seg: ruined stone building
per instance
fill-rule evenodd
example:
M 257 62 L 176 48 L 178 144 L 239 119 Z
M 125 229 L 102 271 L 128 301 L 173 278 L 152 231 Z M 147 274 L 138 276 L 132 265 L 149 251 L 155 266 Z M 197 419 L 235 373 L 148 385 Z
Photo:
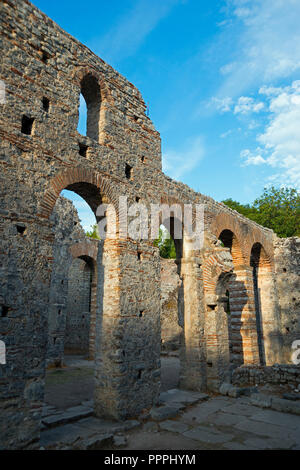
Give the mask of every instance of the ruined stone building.
M 61 208 L 66 224 L 56 231 L 57 201 L 63 188 L 81 195 L 95 213 L 100 203 L 110 203 L 115 207 L 118 225 L 124 215 L 118 211 L 120 196 L 127 196 L 129 205 L 138 201 L 147 204 L 202 204 L 204 208 L 204 247 L 200 250 L 190 250 L 188 235 L 176 241 L 178 293 L 168 300 L 178 307 L 179 328 L 173 323 L 170 332 L 163 322 L 164 338 L 180 336 L 180 387 L 194 390 L 217 390 L 222 382 L 238 379 L 259 366 L 267 375 L 275 363 L 289 365 L 292 374 L 299 374 L 299 367 L 291 363 L 292 342 L 300 338 L 300 238 L 278 239 L 272 230 L 260 226 L 225 206 L 166 176 L 162 171 L 160 135 L 145 112 L 146 106 L 138 90 L 115 70 L 63 30 L 27 0 L 3 0 L 1 4 L 1 80 L 5 87 L 5 101 L 0 106 L 1 160 L 1 246 L 0 339 L 6 345 L 6 363 L 0 365 L 0 449 L 35 448 L 39 440 L 46 364 L 60 362 L 64 347 L 95 356 L 95 415 L 117 419 L 134 418 L 157 403 L 160 388 L 161 314 L 161 261 L 158 250 L 151 240 L 134 240 L 129 237 L 106 238 L 102 243 L 86 239 L 80 230 L 69 230 L 66 213 L 76 219 L 67 203 Z M 77 132 L 80 93 L 87 103 L 87 136 Z M 63 311 L 71 301 L 69 310 L 75 312 L 74 301 L 81 302 L 80 315 L 66 316 Z M 73 270 L 77 285 L 64 282 L 66 268 Z

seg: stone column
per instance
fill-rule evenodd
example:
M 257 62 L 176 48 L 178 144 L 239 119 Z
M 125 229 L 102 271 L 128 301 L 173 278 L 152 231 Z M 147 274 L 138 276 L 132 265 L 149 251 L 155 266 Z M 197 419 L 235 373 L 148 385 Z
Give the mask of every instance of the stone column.
M 280 363 L 282 358 L 282 345 L 280 323 L 280 314 L 279 307 L 277 303 L 277 294 L 274 279 L 274 274 L 267 268 L 262 268 L 257 269 L 257 306 L 261 324 L 262 341 L 264 348 L 265 363 L 267 366 L 276 363 Z
M 102 250 L 99 246 L 97 266 L 98 266 L 98 281 L 95 361 L 96 365 L 95 411 L 98 416 L 119 419 L 124 419 L 137 416 L 145 409 L 149 409 L 158 402 L 160 382 L 160 265 L 158 250 L 148 244 L 129 241 L 105 240 Z
M 89 359 L 92 359 L 91 360 L 95 358 L 95 344 L 96 326 L 97 304 L 97 275 L 98 273 L 96 267 L 93 272 L 93 276 L 91 286 L 91 293 L 90 316 L 90 323 L 89 346 Z
M 229 372 L 230 364 L 229 339 L 228 334 L 228 320 L 227 315 L 224 309 L 224 304 L 228 298 L 218 297 L 215 294 L 214 298 L 208 298 L 208 304 L 206 308 L 205 321 L 205 328 L 207 364 L 207 387 L 209 390 L 218 391 L 220 386 L 224 382 L 228 382 L 230 378 Z
M 200 263 L 197 258 L 190 258 L 179 260 L 179 273 L 182 280 L 182 288 L 179 294 L 183 297 L 181 303 L 183 308 L 184 328 L 183 343 L 180 355 L 180 387 L 186 389 L 198 391 L 202 391 L 206 390 L 206 359 L 204 329 L 204 311 L 205 313 L 204 299 L 203 282 Z

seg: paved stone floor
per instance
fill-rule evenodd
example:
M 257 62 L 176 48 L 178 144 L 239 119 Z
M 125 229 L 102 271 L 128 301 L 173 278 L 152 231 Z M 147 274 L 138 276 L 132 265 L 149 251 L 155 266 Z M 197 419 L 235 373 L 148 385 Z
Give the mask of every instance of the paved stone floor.
M 162 392 L 160 398 L 160 406 L 153 409 L 145 419 L 131 420 L 120 423 L 98 419 L 93 414 L 92 390 L 93 392 L 93 362 L 85 361 L 80 357 L 69 357 L 67 361 L 67 367 L 60 373 L 54 370 L 47 373 L 47 403 L 44 408 L 43 428 L 40 445 L 44 448 L 73 448 L 141 450 L 194 450 L 217 449 L 236 450 L 275 449 L 300 449 L 300 416 L 254 406 L 248 397 L 233 398 L 225 396 L 217 396 L 177 390 L 179 367 L 178 358 L 162 358 Z M 63 392 L 69 394 L 69 398 L 59 394 Z

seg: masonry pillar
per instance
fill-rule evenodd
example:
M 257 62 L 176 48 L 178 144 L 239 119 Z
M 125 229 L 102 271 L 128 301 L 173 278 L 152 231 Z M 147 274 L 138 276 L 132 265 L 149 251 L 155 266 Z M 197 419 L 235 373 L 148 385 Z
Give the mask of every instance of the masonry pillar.
M 206 308 L 205 321 L 205 328 L 207 364 L 207 387 L 209 390 L 218 391 L 221 384 L 229 381 L 230 356 L 228 330 L 228 322 L 227 315 L 224 308 L 224 304 L 228 298 L 218 297 L 216 295 L 214 300 L 210 301 Z
M 89 346 L 89 359 L 94 359 L 95 357 L 95 344 L 96 326 L 97 304 L 97 279 L 98 271 L 96 267 L 94 265 L 93 275 L 91 285 L 91 291 L 90 314 L 90 323 Z
M 145 242 L 139 243 L 127 240 L 107 240 L 99 247 L 97 264 L 98 270 L 97 308 L 95 360 L 96 366 L 95 403 L 95 412 L 97 416 L 118 419 L 124 419 L 137 416 L 145 409 L 149 409 L 158 402 L 160 382 L 160 264 L 158 249 Z
M 23 213 L 17 218 L 1 218 L 0 224 L 2 229 L 2 249 L 11 255 L 2 258 L 2 267 L 1 300 L 5 306 L 0 315 L 0 339 L 6 344 L 6 363 L 0 365 L 0 450 L 33 449 L 39 447 L 39 442 L 42 408 L 44 393 L 46 351 L 48 335 L 48 309 L 53 237 L 51 233 L 52 226 L 48 221 Z M 17 231 L 17 226 L 19 219 L 26 229 L 21 236 Z M 12 245 L 12 236 L 14 241 Z
M 256 306 L 261 324 L 262 344 L 263 344 L 265 364 L 267 365 L 272 365 L 275 363 L 281 363 L 282 357 L 282 341 L 280 327 L 280 314 L 279 307 L 277 303 L 277 293 L 274 279 L 274 275 L 268 268 L 260 267 L 257 270 L 257 304 Z
M 183 343 L 180 355 L 180 387 L 186 389 L 201 391 L 206 391 L 206 359 L 204 329 L 204 310 L 205 312 L 204 299 L 203 282 L 200 263 L 197 258 L 179 259 L 179 274 L 182 279 L 182 285 L 181 294 L 183 297 L 181 304 L 183 309 L 184 327 Z

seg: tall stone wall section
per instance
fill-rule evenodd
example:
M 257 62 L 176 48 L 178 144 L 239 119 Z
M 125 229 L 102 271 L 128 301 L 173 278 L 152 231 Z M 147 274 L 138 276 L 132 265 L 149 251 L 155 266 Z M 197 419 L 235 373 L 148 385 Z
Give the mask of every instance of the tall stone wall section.
M 153 198 L 153 180 L 161 171 L 161 146 L 159 134 L 145 113 L 146 107 L 139 91 L 120 74 L 63 30 L 26 0 L 6 0 L 0 3 L 0 27 L 2 46 L 0 77 L 6 87 L 6 102 L 1 104 L 0 123 L 1 149 L 0 157 L 1 173 L 1 293 L 0 339 L 6 341 L 6 365 L 1 365 L 0 400 L 0 448 L 30 448 L 38 445 L 43 397 L 48 338 L 48 310 L 54 245 L 53 222 L 50 218 L 57 198 L 63 189 L 73 190 L 83 197 L 95 213 L 100 201 L 111 202 L 118 209 L 119 195 L 127 196 L 130 204 L 139 197 L 146 202 L 159 203 L 159 194 Z M 151 407 L 158 400 L 160 365 L 159 359 L 160 339 L 160 298 L 159 283 L 160 273 L 157 249 L 135 240 L 128 241 L 108 240 L 104 245 L 102 253 L 106 263 L 97 266 L 107 280 L 97 294 L 98 317 L 103 338 L 97 345 L 102 360 L 96 365 L 95 411 L 98 415 L 119 418 L 138 415 L 143 409 Z M 88 132 L 87 137 L 77 132 L 80 92 L 97 102 L 97 133 Z M 145 262 L 141 265 L 139 252 L 145 252 Z M 127 301 L 133 291 L 132 302 Z M 94 110 L 90 108 L 89 113 L 91 118 Z
M 294 237 L 284 239 L 276 239 L 275 248 L 275 263 L 276 281 L 281 317 L 282 348 L 283 352 L 283 362 L 290 363 L 293 351 L 292 345 L 295 340 L 300 341 L 300 238 Z

